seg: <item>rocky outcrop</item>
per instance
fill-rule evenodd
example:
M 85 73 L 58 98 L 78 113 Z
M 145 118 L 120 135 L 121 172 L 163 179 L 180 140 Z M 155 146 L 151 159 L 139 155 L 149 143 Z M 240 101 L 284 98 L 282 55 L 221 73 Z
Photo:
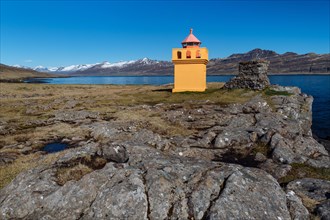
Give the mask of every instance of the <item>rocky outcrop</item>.
M 304 179 L 299 179 L 289 183 L 287 189 L 288 194 L 292 195 L 296 195 L 300 197 L 302 201 L 301 203 L 305 204 L 305 206 L 309 208 L 311 212 L 317 214 L 320 218 L 325 220 L 330 219 L 330 211 L 329 213 L 330 207 L 330 181 L 323 180 L 317 179 L 306 178 Z M 299 212 L 305 213 L 304 216 L 306 216 L 306 210 L 304 210 Z
M 329 153 L 311 135 L 311 111 L 312 97 L 301 93 L 299 88 L 271 86 L 266 90 L 257 92 L 246 103 L 223 105 L 210 101 L 199 101 L 195 100 L 184 103 L 128 106 L 118 107 L 121 111 L 116 116 L 124 115 L 125 121 L 115 117 L 109 118 L 91 111 L 71 109 L 66 113 L 61 110 L 55 111 L 54 117 L 48 119 L 47 123 L 66 123 L 74 125 L 88 134 L 84 137 L 67 139 L 69 143 L 75 140 L 75 146 L 64 151 L 62 155 L 49 165 L 39 167 L 22 172 L 8 185 L 0 190 L 0 219 L 239 219 L 308 219 L 313 215 L 327 219 L 329 207 L 329 181 L 307 178 L 284 182 L 281 187 L 278 180 L 288 175 L 296 163 L 315 169 L 330 169 Z M 141 112 L 142 117 L 128 117 L 124 112 L 129 110 L 131 112 Z M 145 122 L 144 117 L 154 117 L 152 121 Z
M 257 60 L 259 61 L 253 61 L 243 62 L 239 63 L 239 72 L 237 76 L 233 78 L 228 82 L 224 85 L 224 88 L 231 89 L 239 88 L 243 88 L 257 90 L 262 90 L 266 88 L 266 87 L 270 85 L 269 79 L 267 75 L 268 71 L 269 62 L 267 61 Z
M 176 156 L 167 156 L 163 152 L 144 146 L 134 146 L 126 145 L 130 155 L 130 160 L 126 163 L 119 163 L 109 162 L 103 168 L 87 174 L 77 181 L 70 181 L 61 186 L 56 183 L 56 172 L 59 164 L 63 164 L 63 158 L 68 163 L 68 158 L 72 158 L 69 151 L 61 160 L 46 168 L 37 168 L 21 174 L 8 186 L 1 190 L 1 198 L 0 214 L 2 219 L 20 218 L 27 219 L 38 219 L 42 218 L 57 219 L 79 218 L 84 219 L 160 219 L 168 218 L 199 219 L 208 218 L 213 219 L 242 217 L 240 218 L 288 219 L 290 215 L 286 203 L 285 193 L 275 179 L 262 170 L 247 168 L 237 165 L 230 165 Z M 92 157 L 97 150 L 96 145 L 90 144 L 84 152 Z M 255 211 L 256 205 L 260 211 Z M 255 201 L 252 205 L 251 201 Z

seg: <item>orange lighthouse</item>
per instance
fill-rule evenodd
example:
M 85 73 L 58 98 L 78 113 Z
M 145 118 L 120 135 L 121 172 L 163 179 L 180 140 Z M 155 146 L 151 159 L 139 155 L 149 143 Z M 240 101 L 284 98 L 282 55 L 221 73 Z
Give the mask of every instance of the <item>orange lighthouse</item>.
M 172 48 L 172 61 L 174 64 L 174 87 L 172 92 L 177 92 L 192 91 L 201 92 L 205 91 L 206 87 L 206 65 L 208 62 L 208 52 L 207 48 L 200 48 L 201 42 L 193 34 L 190 28 L 190 33 L 182 42 L 182 48 Z

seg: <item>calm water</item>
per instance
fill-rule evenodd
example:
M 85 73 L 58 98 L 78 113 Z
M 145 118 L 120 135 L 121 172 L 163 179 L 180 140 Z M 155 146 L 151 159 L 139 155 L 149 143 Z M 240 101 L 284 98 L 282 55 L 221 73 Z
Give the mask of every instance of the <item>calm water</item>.
M 320 137 L 326 137 L 330 138 L 330 75 L 277 75 L 275 76 L 270 76 L 270 80 L 272 84 L 277 84 L 285 86 L 296 86 L 301 88 L 302 92 L 312 95 L 314 97 L 313 108 L 313 131 Z M 60 78 L 43 79 L 45 83 L 54 84 L 146 84 L 157 85 L 173 83 L 173 76 L 95 76 L 91 77 L 82 77 Z M 227 82 L 232 76 L 207 76 L 207 82 Z
M 54 142 L 52 143 L 47 144 L 41 149 L 44 151 L 48 153 L 53 153 L 61 151 L 67 148 L 68 146 L 68 144 L 58 142 Z

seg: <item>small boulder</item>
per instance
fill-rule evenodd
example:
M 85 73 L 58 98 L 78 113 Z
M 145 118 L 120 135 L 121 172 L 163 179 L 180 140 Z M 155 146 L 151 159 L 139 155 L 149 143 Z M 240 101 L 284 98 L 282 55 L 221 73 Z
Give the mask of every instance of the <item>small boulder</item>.
M 101 147 L 101 156 L 108 161 L 111 161 L 119 163 L 124 163 L 128 161 L 129 157 L 126 149 L 123 145 L 119 144 L 112 143 L 110 144 L 106 144 Z

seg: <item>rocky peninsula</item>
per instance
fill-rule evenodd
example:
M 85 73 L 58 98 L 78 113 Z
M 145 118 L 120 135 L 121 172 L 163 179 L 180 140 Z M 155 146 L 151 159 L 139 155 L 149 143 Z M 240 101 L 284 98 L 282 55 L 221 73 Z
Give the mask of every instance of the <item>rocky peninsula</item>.
M 232 90 L 220 83 L 209 84 L 206 93 L 171 93 L 171 85 L 153 86 L 77 85 L 19 84 L 1 83 L 0 134 L 0 219 L 312 219 L 329 219 L 330 201 L 330 158 L 326 149 L 312 137 L 311 127 L 313 98 L 301 92 L 299 88 L 271 85 L 258 89 L 239 88 Z M 43 151 L 44 144 L 58 142 L 67 144 L 69 148 L 55 153 L 47 153 Z

